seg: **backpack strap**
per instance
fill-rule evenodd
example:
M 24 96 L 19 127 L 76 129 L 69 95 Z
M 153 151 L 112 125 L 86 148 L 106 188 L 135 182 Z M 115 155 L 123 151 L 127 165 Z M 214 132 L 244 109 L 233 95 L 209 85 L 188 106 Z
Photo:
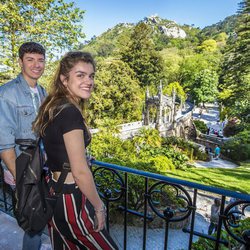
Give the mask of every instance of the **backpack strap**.
M 23 151 L 28 148 L 33 148 L 37 146 L 38 141 L 33 139 L 15 139 L 15 144 L 16 144 L 20 146 L 20 150 Z
M 55 186 L 54 187 L 54 191 L 55 195 L 57 195 L 61 193 L 64 183 L 68 173 L 71 171 L 70 168 L 70 167 L 69 163 L 65 163 L 63 164 L 63 168 L 62 170 L 59 178 Z

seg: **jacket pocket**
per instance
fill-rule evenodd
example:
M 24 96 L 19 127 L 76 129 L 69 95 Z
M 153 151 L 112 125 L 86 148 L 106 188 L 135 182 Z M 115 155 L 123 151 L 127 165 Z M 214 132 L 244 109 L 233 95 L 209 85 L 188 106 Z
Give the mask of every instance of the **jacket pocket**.
M 29 106 L 19 106 L 21 107 L 17 107 L 18 121 L 19 134 L 18 138 L 33 138 L 32 133 L 33 135 L 32 128 L 32 122 L 34 121 L 35 117 L 35 115 L 34 108 Z

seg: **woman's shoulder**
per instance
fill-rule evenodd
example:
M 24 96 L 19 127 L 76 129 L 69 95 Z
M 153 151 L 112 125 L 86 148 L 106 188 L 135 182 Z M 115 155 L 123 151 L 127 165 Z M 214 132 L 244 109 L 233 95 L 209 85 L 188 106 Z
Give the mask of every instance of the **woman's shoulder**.
M 80 111 L 74 104 L 70 103 L 65 103 L 60 105 L 59 105 L 57 109 L 58 113 L 59 116 L 59 114 L 63 115 L 78 116 L 82 116 L 81 112 Z
M 59 122 L 60 126 L 61 126 L 74 123 L 83 123 L 83 117 L 80 111 L 74 104 L 70 103 L 66 103 L 64 104 L 58 105 L 57 109 L 55 110 L 55 114 L 54 119 L 56 124 L 58 124 Z

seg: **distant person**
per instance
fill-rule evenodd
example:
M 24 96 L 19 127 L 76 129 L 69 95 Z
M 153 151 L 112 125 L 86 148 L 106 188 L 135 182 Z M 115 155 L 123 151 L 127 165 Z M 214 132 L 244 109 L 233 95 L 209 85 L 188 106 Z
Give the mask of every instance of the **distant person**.
M 217 145 L 216 144 L 215 151 L 215 159 L 218 160 L 220 156 L 220 152 L 221 150 L 219 146 Z
M 218 133 L 218 137 L 223 138 L 223 131 L 220 129 Z
M 209 146 L 207 144 L 205 147 L 205 151 L 208 155 L 209 153 Z
M 214 129 L 212 128 L 210 128 L 210 134 L 213 135 L 214 133 Z
M 207 130 L 207 135 L 209 135 L 210 131 L 210 127 L 208 127 Z
M 202 112 L 202 108 L 199 109 L 199 113 L 198 117 L 201 118 Z
M 219 219 L 220 207 L 220 205 L 221 203 L 219 198 L 215 198 L 214 200 L 214 204 L 211 206 L 211 210 L 210 223 L 208 230 L 208 234 L 211 235 L 212 233 L 217 231 Z
M 222 121 L 221 125 L 223 129 L 225 126 L 225 121 Z
M 215 129 L 214 131 L 214 135 L 218 136 L 218 130 Z

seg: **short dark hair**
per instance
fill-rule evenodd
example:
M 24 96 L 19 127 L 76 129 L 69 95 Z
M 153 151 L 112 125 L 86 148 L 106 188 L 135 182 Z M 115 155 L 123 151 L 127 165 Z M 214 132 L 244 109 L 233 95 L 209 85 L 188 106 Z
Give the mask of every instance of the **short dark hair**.
M 27 42 L 25 43 L 24 43 L 20 46 L 19 51 L 19 58 L 22 59 L 23 59 L 25 53 L 35 53 L 44 55 L 45 58 L 45 49 L 41 44 L 34 42 Z

